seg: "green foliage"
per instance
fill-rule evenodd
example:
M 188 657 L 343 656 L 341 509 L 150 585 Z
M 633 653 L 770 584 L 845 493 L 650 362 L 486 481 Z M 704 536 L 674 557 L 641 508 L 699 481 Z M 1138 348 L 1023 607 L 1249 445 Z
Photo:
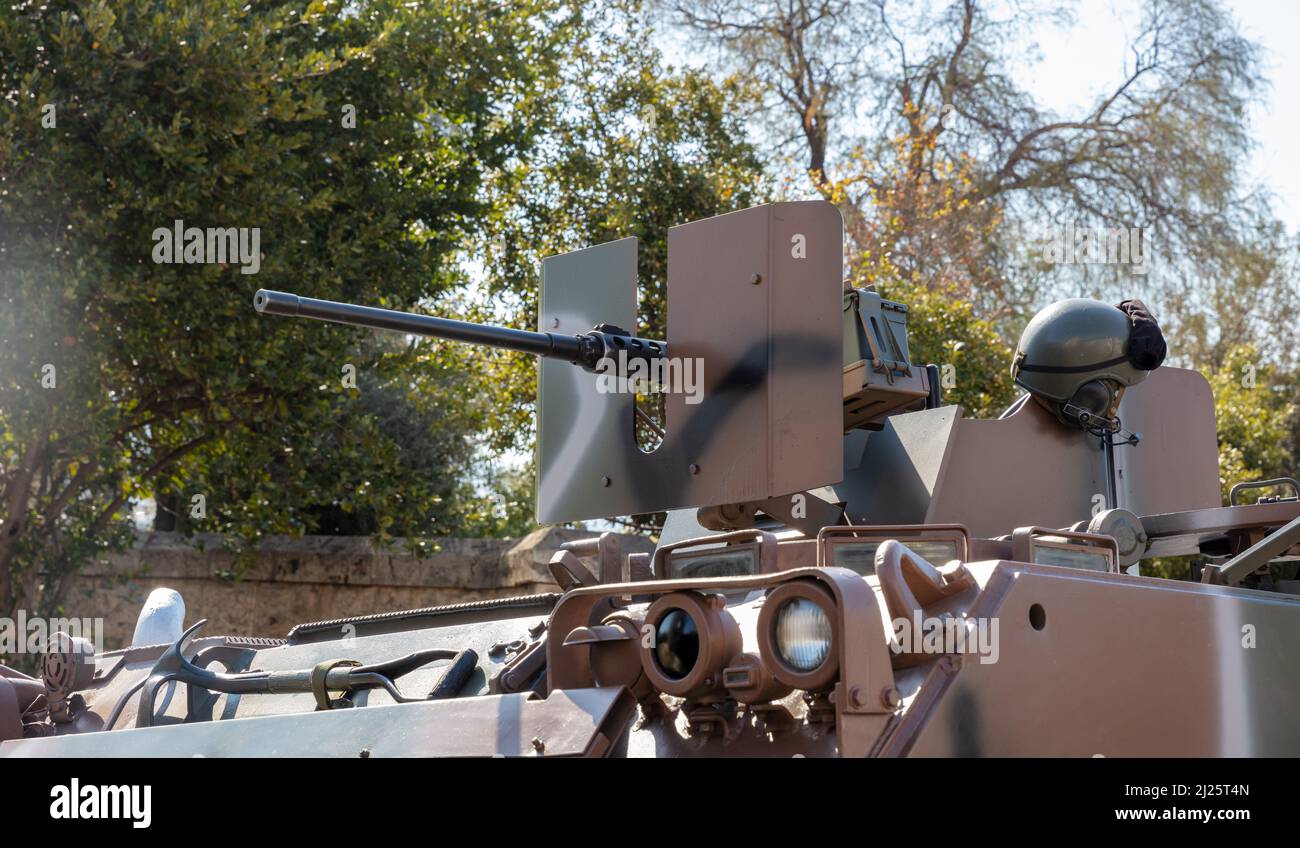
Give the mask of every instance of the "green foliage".
M 196 526 L 242 534 L 306 530 L 321 505 L 382 515 L 377 529 L 433 534 L 459 513 L 444 506 L 464 487 L 451 482 L 471 452 L 455 442 L 484 422 L 487 404 L 462 404 L 465 382 L 451 370 L 431 368 L 402 342 L 380 344 L 361 331 L 256 316 L 250 297 L 259 286 L 407 309 L 463 281 L 451 252 L 471 235 L 486 210 L 480 198 L 486 176 L 517 160 L 536 136 L 528 117 L 542 77 L 553 76 L 570 16 L 554 2 L 483 4 L 379 2 L 302 4 L 125 0 L 111 4 L 23 4 L 0 17 L 0 305 L 0 607 L 57 608 L 67 576 L 89 557 L 128 540 L 125 510 L 134 498 L 171 490 L 185 509 L 201 484 L 208 514 Z M 178 220 L 189 226 L 260 227 L 260 272 L 246 275 L 234 264 L 154 264 L 153 232 Z M 430 481 L 409 462 L 435 421 L 448 432 L 423 450 L 450 463 L 445 479 Z M 396 408 L 414 406 L 419 430 L 392 426 Z M 355 365 L 358 390 L 341 385 L 343 366 Z M 55 127 L 42 126 L 46 105 L 54 105 Z M 54 367 L 56 386 L 42 387 L 46 366 Z
M 667 252 L 667 230 L 674 225 L 764 202 L 767 196 L 760 159 L 745 138 L 745 125 L 734 103 L 735 89 L 712 82 L 706 75 L 665 66 L 636 4 L 611 4 L 584 11 L 584 35 L 562 69 L 548 115 L 537 117 L 546 124 L 547 140 L 526 163 L 492 183 L 497 214 L 485 247 L 504 247 L 489 269 L 488 284 L 493 295 L 514 298 L 525 314 L 534 315 L 540 257 L 632 235 L 640 240 L 641 305 L 637 331 L 661 335 L 665 332 Z
M 1177 557 L 1160 557 L 1143 560 L 1140 564 L 1140 572 L 1143 576 L 1186 581 L 1191 580 L 1193 572 L 1193 561 L 1200 558 L 1195 556 L 1181 556 Z
M 880 285 L 881 295 L 909 306 L 908 327 L 909 347 L 912 361 L 917 364 L 938 364 L 941 370 L 941 381 L 945 376 L 945 366 L 952 366 L 946 373 L 952 385 L 944 385 L 942 392 L 944 404 L 960 404 L 966 417 L 995 418 L 1014 400 L 1016 389 L 1010 375 L 1012 351 L 996 330 L 992 322 L 978 316 L 972 304 L 954 291 L 933 290 L 916 283 L 894 282 Z
M 494 206 L 491 225 L 481 241 L 488 305 L 478 304 L 463 313 L 472 319 L 496 318 L 527 329 L 535 327 L 541 258 L 632 235 L 639 239 L 639 308 L 635 332 L 660 339 L 666 332 L 667 234 L 671 226 L 762 203 L 769 197 L 761 160 L 747 140 L 734 88 L 712 82 L 705 74 L 665 67 L 635 3 L 598 6 L 584 10 L 583 35 L 562 69 L 544 113 L 535 117 L 546 126 L 546 141 L 527 160 L 498 174 L 489 187 Z M 506 394 L 493 435 L 494 448 L 530 449 L 533 433 L 536 368 L 530 357 L 486 351 L 472 353 L 484 377 Z
M 1230 348 L 1224 358 L 1223 366 L 1208 375 L 1215 397 L 1221 485 L 1225 504 L 1230 489 L 1235 483 L 1296 475 L 1295 459 L 1290 452 L 1290 431 L 1296 411 L 1294 381 L 1261 360 L 1253 347 L 1240 345 Z M 1248 492 L 1247 502 L 1271 493 L 1266 490 Z

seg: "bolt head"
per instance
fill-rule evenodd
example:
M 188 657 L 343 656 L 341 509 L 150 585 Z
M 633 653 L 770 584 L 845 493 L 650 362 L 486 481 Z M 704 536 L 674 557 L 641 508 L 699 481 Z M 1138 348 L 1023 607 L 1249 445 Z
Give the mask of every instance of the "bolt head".
M 612 482 L 610 477 L 604 475 L 601 479 L 601 483 L 602 487 L 610 487 Z
M 700 466 L 695 463 L 691 463 L 688 467 L 688 472 L 692 475 L 698 475 L 700 472 Z
M 754 273 L 751 278 L 751 285 L 760 285 L 762 281 L 762 275 L 758 273 Z

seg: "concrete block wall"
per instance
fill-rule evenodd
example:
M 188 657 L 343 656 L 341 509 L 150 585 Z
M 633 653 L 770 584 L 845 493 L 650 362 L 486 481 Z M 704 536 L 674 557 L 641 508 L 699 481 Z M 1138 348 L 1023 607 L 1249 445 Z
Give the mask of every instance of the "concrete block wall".
M 186 625 L 205 617 L 210 620 L 203 633 L 282 637 L 294 624 L 340 617 L 558 590 L 545 565 L 563 543 L 592 536 L 589 532 L 549 526 L 518 540 L 437 538 L 438 552 L 420 559 L 400 546 L 376 550 L 367 537 L 268 537 L 259 548 L 255 564 L 235 580 L 235 556 L 223 550 L 221 536 L 201 535 L 190 542 L 173 533 L 143 534 L 134 549 L 86 569 L 73 582 L 65 602 L 67 617 L 104 618 L 104 647 L 109 650 L 128 644 L 142 603 L 152 589 L 163 586 L 178 590 L 186 601 Z M 653 551 L 653 543 L 645 536 L 621 535 L 623 553 Z

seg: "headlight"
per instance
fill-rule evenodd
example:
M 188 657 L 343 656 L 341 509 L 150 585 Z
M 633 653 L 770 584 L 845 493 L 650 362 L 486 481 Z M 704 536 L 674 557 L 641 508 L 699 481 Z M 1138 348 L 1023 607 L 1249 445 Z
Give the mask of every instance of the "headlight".
M 773 589 L 764 602 L 757 623 L 759 644 L 764 662 L 776 680 L 790 688 L 808 691 L 825 691 L 834 685 L 839 669 L 836 603 L 830 591 L 816 581 L 794 580 L 780 585 Z
M 722 691 L 722 672 L 728 660 L 740 653 L 742 641 L 739 625 L 725 608 L 725 599 L 720 595 L 684 590 L 664 595 L 649 606 L 644 619 L 652 638 L 640 642 L 641 666 L 646 678 L 656 690 L 685 699 Z
M 808 673 L 818 668 L 827 658 L 832 642 L 832 631 L 830 619 L 821 606 L 806 598 L 794 598 L 783 604 L 776 616 L 775 646 L 780 657 L 785 663 L 801 673 Z
M 697 626 L 693 618 L 681 608 L 674 608 L 665 613 L 659 620 L 656 628 L 654 649 L 656 661 L 664 674 L 674 680 L 681 680 L 694 668 L 699 654 L 699 635 Z

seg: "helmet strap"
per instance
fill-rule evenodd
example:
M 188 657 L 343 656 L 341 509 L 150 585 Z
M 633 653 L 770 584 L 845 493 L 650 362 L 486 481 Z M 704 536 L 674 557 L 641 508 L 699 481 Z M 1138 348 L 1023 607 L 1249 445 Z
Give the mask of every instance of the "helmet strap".
M 1116 433 L 1123 429 L 1119 417 L 1108 417 L 1098 415 L 1068 402 L 1061 405 L 1060 416 L 1063 422 L 1088 432 L 1099 437 Z

